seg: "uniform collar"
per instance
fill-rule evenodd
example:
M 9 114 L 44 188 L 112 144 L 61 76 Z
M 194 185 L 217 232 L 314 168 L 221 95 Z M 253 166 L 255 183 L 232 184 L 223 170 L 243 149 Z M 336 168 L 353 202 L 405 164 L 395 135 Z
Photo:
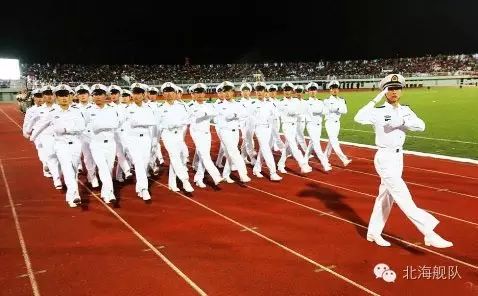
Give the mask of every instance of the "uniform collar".
M 384 106 L 387 108 L 395 109 L 395 107 L 386 101 L 385 101 L 383 105 Z M 400 103 L 398 103 L 397 109 L 401 107 Z

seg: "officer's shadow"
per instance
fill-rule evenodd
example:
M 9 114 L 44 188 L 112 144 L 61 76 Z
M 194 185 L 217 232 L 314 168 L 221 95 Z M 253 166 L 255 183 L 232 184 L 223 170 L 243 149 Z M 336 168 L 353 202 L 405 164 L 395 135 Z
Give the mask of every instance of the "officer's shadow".
M 347 220 L 363 226 L 354 225 L 357 232 L 363 239 L 366 239 L 366 235 L 368 222 L 364 221 L 356 212 L 356 211 L 344 202 L 344 196 L 328 188 L 322 187 L 315 183 L 308 183 L 307 188 L 299 192 L 298 197 L 312 197 L 320 200 L 330 210 L 334 212 L 333 214 Z M 421 255 L 425 253 L 407 244 L 397 240 L 391 240 L 392 244 L 400 247 L 410 252 L 411 253 Z M 391 238 L 385 237 L 387 240 Z

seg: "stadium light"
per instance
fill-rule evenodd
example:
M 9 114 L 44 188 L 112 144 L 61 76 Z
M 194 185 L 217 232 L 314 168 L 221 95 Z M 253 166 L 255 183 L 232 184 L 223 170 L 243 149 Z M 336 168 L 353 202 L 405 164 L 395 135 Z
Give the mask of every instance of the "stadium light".
M 20 79 L 20 71 L 19 60 L 17 59 L 12 59 L 0 58 L 0 79 L 3 80 L 16 80 Z

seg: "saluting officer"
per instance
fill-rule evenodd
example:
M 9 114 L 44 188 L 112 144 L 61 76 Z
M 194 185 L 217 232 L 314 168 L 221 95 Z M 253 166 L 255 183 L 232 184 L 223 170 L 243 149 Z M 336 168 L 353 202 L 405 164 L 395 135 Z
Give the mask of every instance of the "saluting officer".
M 396 74 L 390 74 L 380 81 L 381 92 L 374 99 L 359 110 L 354 119 L 357 123 L 372 125 L 376 134 L 375 143 L 378 147 L 374 161 L 375 168 L 381 179 L 379 190 L 371 216 L 367 233 L 367 240 L 376 242 L 378 245 L 386 247 L 391 245 L 381 235 L 394 203 L 394 201 L 410 220 L 424 236 L 424 242 L 426 246 L 433 246 L 439 248 L 446 248 L 454 245 L 441 237 L 433 231 L 439 222 L 435 217 L 426 211 L 417 207 L 402 177 L 403 167 L 403 147 L 406 131 L 425 131 L 425 123 L 408 106 L 399 104 L 402 89 L 406 83 L 402 75 Z M 384 95 L 387 101 L 381 106 L 373 108 L 381 100 Z

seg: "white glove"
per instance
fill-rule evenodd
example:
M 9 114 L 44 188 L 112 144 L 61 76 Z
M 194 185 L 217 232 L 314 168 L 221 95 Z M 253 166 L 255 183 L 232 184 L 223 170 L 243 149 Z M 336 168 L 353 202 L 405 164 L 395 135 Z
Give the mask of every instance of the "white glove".
M 381 100 L 386 93 L 387 91 L 388 93 L 388 87 L 386 87 L 383 91 L 378 94 L 372 101 L 373 102 L 376 104 L 380 101 L 381 101 Z
M 404 125 L 404 121 L 403 117 L 399 116 L 394 116 L 391 120 L 387 122 L 388 123 L 384 126 L 384 130 L 387 134 L 388 133 Z

